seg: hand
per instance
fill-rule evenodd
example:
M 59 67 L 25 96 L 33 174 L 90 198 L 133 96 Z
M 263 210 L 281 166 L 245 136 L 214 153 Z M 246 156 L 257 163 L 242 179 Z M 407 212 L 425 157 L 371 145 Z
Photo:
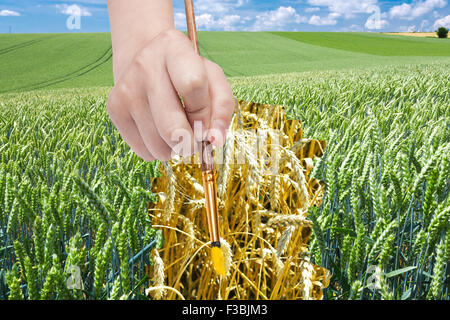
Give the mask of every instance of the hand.
M 218 148 L 224 144 L 227 131 L 235 105 L 235 100 L 230 86 L 221 68 L 216 64 L 198 55 L 194 50 L 190 40 L 182 33 L 172 28 L 160 33 L 149 42 L 142 46 L 126 66 L 114 66 L 122 71 L 107 100 L 107 110 L 112 121 L 125 141 L 138 156 L 147 161 L 159 160 L 164 161 L 171 159 L 176 153 L 187 157 L 197 150 L 197 142 L 205 138 Z M 197 124 L 202 124 L 201 130 L 193 130 L 197 128 Z

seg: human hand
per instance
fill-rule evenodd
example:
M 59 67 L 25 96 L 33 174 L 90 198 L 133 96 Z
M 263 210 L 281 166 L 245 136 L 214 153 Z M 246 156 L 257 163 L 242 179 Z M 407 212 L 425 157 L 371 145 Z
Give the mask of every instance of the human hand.
M 235 100 L 230 86 L 221 68 L 216 64 L 198 55 L 189 40 L 183 33 L 172 28 L 160 33 L 150 41 L 142 46 L 126 66 L 114 66 L 116 70 L 122 70 L 107 100 L 107 108 L 109 116 L 125 141 L 138 156 L 147 161 L 158 160 L 165 161 L 171 159 L 176 153 L 187 157 L 197 150 L 197 141 L 201 141 L 205 138 L 218 148 L 224 144 L 227 131 L 235 105 Z M 182 96 L 183 103 L 179 100 Z M 196 127 L 201 123 L 201 128 Z

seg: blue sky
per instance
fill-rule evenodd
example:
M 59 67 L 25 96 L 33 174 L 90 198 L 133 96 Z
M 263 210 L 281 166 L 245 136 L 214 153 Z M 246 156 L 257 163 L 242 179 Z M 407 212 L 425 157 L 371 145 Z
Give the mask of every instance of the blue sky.
M 254 31 L 278 30 L 293 31 L 433 31 L 440 25 L 450 28 L 450 0 L 397 0 L 391 1 L 365 0 L 221 0 L 194 0 L 196 11 L 198 30 Z M 43 1 L 21 0 L 0 0 L 0 33 L 30 33 L 53 32 L 107 32 L 109 28 L 106 0 L 91 0 L 65 1 L 49 0 Z M 185 29 L 184 0 L 173 0 L 176 27 L 181 30 Z M 82 14 L 80 29 L 68 29 L 66 22 L 75 9 Z M 130 5 L 134 0 L 129 0 Z

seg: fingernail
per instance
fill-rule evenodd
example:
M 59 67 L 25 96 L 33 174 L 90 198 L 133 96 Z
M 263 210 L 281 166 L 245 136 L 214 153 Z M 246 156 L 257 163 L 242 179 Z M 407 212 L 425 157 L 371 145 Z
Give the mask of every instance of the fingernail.
M 194 136 L 195 140 L 199 142 L 204 140 L 207 139 L 207 130 L 208 126 L 205 124 L 208 124 L 204 121 L 195 121 L 194 124 Z
M 208 129 L 210 125 L 210 121 L 206 122 L 207 121 L 203 122 L 203 128 L 202 137 L 202 141 L 206 140 L 207 138 Z
M 208 134 L 208 139 L 214 146 L 218 147 L 222 147 L 225 142 L 226 136 L 226 131 L 227 127 L 224 121 L 220 120 L 214 120 L 212 123 L 211 129 L 209 133 Z

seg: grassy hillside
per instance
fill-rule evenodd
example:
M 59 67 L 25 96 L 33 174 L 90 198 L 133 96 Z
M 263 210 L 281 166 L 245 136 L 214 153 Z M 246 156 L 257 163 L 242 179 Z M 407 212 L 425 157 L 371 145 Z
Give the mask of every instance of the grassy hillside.
M 450 41 L 424 38 L 404 39 L 405 37 L 375 34 L 333 33 L 286 33 L 214 32 L 199 32 L 201 54 L 221 65 L 228 77 L 308 71 L 355 68 L 450 60 Z M 22 91 L 46 88 L 108 86 L 113 84 L 111 61 L 111 42 L 109 33 L 93 33 L 89 34 L 0 34 L 0 92 Z
M 0 35 L 0 92 L 17 91 L 56 87 L 101 86 L 112 85 L 111 54 L 111 43 L 109 34 L 26 34 L 22 35 Z

